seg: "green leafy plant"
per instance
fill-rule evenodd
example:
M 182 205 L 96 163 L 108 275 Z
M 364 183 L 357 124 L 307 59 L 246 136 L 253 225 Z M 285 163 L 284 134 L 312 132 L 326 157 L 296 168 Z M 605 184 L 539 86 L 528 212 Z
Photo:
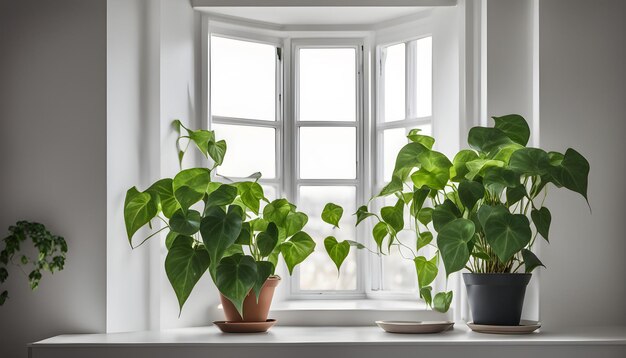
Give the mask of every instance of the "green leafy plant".
M 396 196 L 396 205 L 383 207 L 379 214 L 371 213 L 365 205 L 356 211 L 357 225 L 367 218 L 373 217 L 377 220 L 372 233 L 379 252 L 394 245 L 406 246 L 398 238 L 398 231 L 405 230 L 404 209 L 410 214 L 411 220 L 409 227 L 417 236 L 414 258 L 421 297 L 439 311 L 447 310 L 452 299 L 452 292 L 441 292 L 431 299 L 431 283 L 438 272 L 438 263 L 443 262 L 446 278 L 452 273 L 464 269 L 476 273 L 494 273 L 531 272 L 543 264 L 532 250 L 538 235 L 548 242 L 551 217 L 549 209 L 543 206 L 549 184 L 559 188 L 566 188 L 583 196 L 588 204 L 587 191 L 589 164 L 583 156 L 571 148 L 562 153 L 545 151 L 538 148 L 527 147 L 530 136 L 530 130 L 525 118 L 513 114 L 494 118 L 495 127 L 475 127 L 470 130 L 468 138 L 469 149 L 460 150 L 451 162 L 444 154 L 431 149 L 436 141 L 431 137 L 420 134 L 418 129 L 411 130 L 408 136 L 410 142 L 399 151 L 391 180 L 376 197 Z M 437 251 L 431 259 L 418 255 L 420 249 L 431 244 Z
M 9 276 L 8 265 L 11 264 L 18 267 L 28 278 L 31 290 L 36 290 L 42 277 L 42 271 L 47 271 L 51 273 L 64 269 L 66 255 L 68 248 L 64 238 L 50 233 L 43 224 L 25 221 L 19 221 L 14 225 L 9 227 L 9 235 L 2 240 L 4 247 L 0 253 L 0 284 L 4 283 Z M 8 298 L 8 291 L 4 290 L 0 295 L 0 305 L 3 305 Z M 30 245 L 31 242 L 35 251 L 34 255 L 29 255 L 26 245 Z M 27 275 L 26 271 L 31 271 Z
M 258 180 L 262 174 L 254 173 L 245 180 L 236 182 L 221 176 L 221 182 L 215 181 L 217 167 L 222 164 L 226 156 L 227 146 L 225 141 L 216 139 L 213 131 L 188 129 L 177 119 L 173 124 L 180 137 L 176 141 L 181 171 L 173 178 L 160 179 L 141 193 L 135 186 L 127 191 L 124 207 L 124 217 L 130 246 L 135 248 L 160 232 L 167 231 L 165 242 L 168 252 L 165 261 L 165 271 L 178 299 L 180 310 L 203 274 L 208 271 L 218 290 L 232 302 L 242 316 L 243 302 L 250 291 L 254 290 L 258 299 L 261 289 L 267 279 L 274 274 L 281 255 L 290 273 L 314 251 L 315 241 L 303 230 L 309 218 L 284 198 L 268 201 Z M 207 158 L 214 162 L 209 169 L 201 167 L 182 169 L 183 158 L 191 143 Z M 152 228 L 154 220 L 162 222 L 162 228 L 153 230 L 139 245 L 133 245 L 133 237 L 141 227 Z M 267 203 L 261 211 L 261 202 Z

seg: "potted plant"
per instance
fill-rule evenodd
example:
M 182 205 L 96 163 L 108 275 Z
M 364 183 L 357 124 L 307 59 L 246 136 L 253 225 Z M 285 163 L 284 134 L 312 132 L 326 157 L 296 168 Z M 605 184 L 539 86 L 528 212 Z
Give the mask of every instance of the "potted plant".
M 437 254 L 430 260 L 416 257 L 416 267 L 421 296 L 429 303 L 431 290 L 427 285 L 437 272 L 437 259 L 441 258 L 447 277 L 452 273 L 465 269 L 470 272 L 463 274 L 467 290 L 474 323 L 492 325 L 519 325 L 526 287 L 530 280 L 532 271 L 543 264 L 532 250 L 539 235 L 548 242 L 551 214 L 543 205 L 548 184 L 566 188 L 582 195 L 587 201 L 587 187 L 589 164 L 581 154 L 570 148 L 563 154 L 526 146 L 531 135 L 529 126 L 523 117 L 514 114 L 494 118 L 495 127 L 474 127 L 469 131 L 468 142 L 471 149 L 461 150 L 451 162 L 444 154 L 432 150 L 434 138 L 419 134 L 419 130 L 411 130 L 408 136 L 410 142 L 399 151 L 391 180 L 377 196 L 397 196 L 397 205 L 381 208 L 380 216 L 369 212 L 365 205 L 356 212 L 357 223 L 373 215 L 378 221 L 373 230 L 373 236 L 380 250 L 386 238 L 388 246 L 397 242 L 397 232 L 403 228 L 403 211 L 407 206 L 415 225 L 417 249 L 432 244 L 433 232 L 436 233 Z M 435 295 L 434 309 L 448 309 L 453 292 L 442 292 Z M 338 250 L 330 246 L 329 254 L 336 259 Z
M 467 290 L 474 323 L 493 325 L 519 325 L 525 291 L 533 270 L 543 265 L 532 249 L 539 235 L 547 241 L 552 214 L 543 204 L 548 184 L 569 189 L 580 194 L 586 199 L 589 162 L 571 147 L 563 154 L 526 146 L 530 137 L 530 128 L 523 117 L 514 114 L 494 118 L 495 127 L 474 127 L 469 131 L 468 142 L 471 149 L 461 150 L 451 162 L 444 156 L 429 149 L 431 138 L 419 137 L 399 151 L 391 183 L 382 190 L 381 196 L 401 192 L 408 178 L 416 190 L 429 190 L 428 196 L 432 209 L 424 208 L 419 211 L 427 210 L 423 216 L 437 234 L 437 244 L 447 276 L 464 268 L 470 272 L 463 275 Z
M 9 235 L 2 240 L 4 247 L 0 253 L 0 284 L 4 283 L 7 279 L 9 275 L 8 268 L 10 264 L 19 267 L 21 272 L 26 273 L 25 268 L 30 267 L 28 277 L 29 283 L 31 290 L 36 290 L 42 277 L 42 271 L 47 271 L 51 273 L 63 270 L 65 263 L 66 254 L 68 250 L 67 244 L 63 237 L 50 233 L 43 224 L 25 221 L 18 221 L 16 224 L 9 227 Z M 9 296 L 7 290 L 3 290 L 0 294 L 0 307 L 4 304 Z M 27 245 L 31 244 L 34 249 L 32 253 L 37 255 L 31 255 Z
M 315 243 L 311 237 L 302 230 L 308 221 L 307 215 L 296 210 L 296 206 L 284 199 L 278 199 L 270 202 L 265 198 L 262 186 L 258 182 L 261 173 L 255 173 L 243 181 L 234 182 L 222 177 L 222 182 L 215 181 L 216 176 L 215 169 L 224 162 L 227 146 L 225 141 L 216 139 L 213 131 L 188 129 L 177 119 L 173 124 L 180 136 L 176 141 L 181 169 L 175 177 L 161 179 L 142 192 L 133 187 L 127 191 L 124 207 L 124 217 L 130 246 L 135 248 L 158 233 L 167 231 L 165 242 L 168 252 L 165 262 L 165 271 L 178 299 L 180 311 L 200 277 L 208 271 L 220 293 L 227 321 L 266 322 L 274 289 L 280 279 L 275 273 L 279 257 L 283 257 L 290 273 L 314 251 Z M 201 167 L 182 169 L 182 160 L 190 143 L 194 145 L 203 155 L 215 162 L 210 169 Z M 162 228 L 153 232 L 138 245 L 133 244 L 133 237 L 141 227 L 153 227 L 153 221 L 161 222 Z M 189 141 L 184 150 L 182 145 L 184 141 Z M 261 211 L 261 202 L 267 203 Z M 181 135 L 181 129 L 187 134 Z

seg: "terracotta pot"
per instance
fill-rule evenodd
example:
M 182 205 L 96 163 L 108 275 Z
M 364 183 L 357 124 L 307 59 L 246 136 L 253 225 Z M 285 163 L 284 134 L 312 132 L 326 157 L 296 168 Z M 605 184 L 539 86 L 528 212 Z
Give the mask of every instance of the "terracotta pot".
M 263 286 L 257 304 L 256 296 L 254 290 L 251 290 L 244 301 L 243 308 L 243 319 L 234 306 L 227 298 L 220 294 L 220 297 L 225 315 L 226 321 L 232 322 L 233 321 L 238 322 L 242 321 L 253 322 L 265 322 L 267 319 L 273 296 L 275 287 L 277 287 L 281 279 L 277 276 L 273 276 L 268 278 Z

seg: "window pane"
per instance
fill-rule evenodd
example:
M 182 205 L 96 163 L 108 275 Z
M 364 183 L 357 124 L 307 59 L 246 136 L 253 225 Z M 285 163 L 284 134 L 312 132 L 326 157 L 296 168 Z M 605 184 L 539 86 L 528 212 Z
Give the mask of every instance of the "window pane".
M 215 36 L 211 36 L 211 50 L 210 54 L 211 62 L 210 74 L 211 84 L 211 111 L 212 115 L 252 119 L 275 120 L 276 94 L 276 47 L 270 45 Z
M 424 117 L 432 115 L 432 37 L 427 37 L 416 41 L 416 47 L 417 51 L 416 58 L 416 112 L 416 117 Z
M 300 130 L 300 158 L 299 162 L 300 168 L 300 178 L 305 179 L 352 179 L 356 178 L 356 128 L 352 127 L 302 127 Z
M 301 49 L 299 53 L 299 120 L 304 121 L 354 121 L 356 117 L 356 53 L 354 48 L 328 48 L 322 49 L 316 48 L 314 49 Z
M 405 43 L 394 45 L 386 48 L 386 55 L 384 58 L 383 70 L 384 76 L 384 87 L 383 91 L 384 101 L 384 121 L 387 122 L 395 121 L 404 119 L 406 115 L 405 108 Z
M 401 148 L 409 142 L 406 136 L 406 130 L 403 128 L 398 128 L 396 129 L 391 129 L 383 131 L 383 182 L 387 182 L 391 180 L 392 175 L 397 155 Z
M 264 178 L 272 179 L 276 177 L 276 165 L 275 161 L 276 153 L 276 142 L 275 129 L 271 128 L 218 124 L 213 124 L 212 129 L 215 129 L 217 140 L 224 139 L 227 143 L 227 151 L 223 164 L 218 169 L 218 174 L 230 177 L 245 177 L 255 172 L 261 172 Z
M 326 253 L 323 242 L 327 236 L 335 236 L 338 241 L 349 240 L 356 240 L 355 216 L 350 215 L 356 211 L 356 188 L 352 186 L 302 186 L 299 191 L 299 203 L 298 210 L 305 212 L 310 216 L 305 231 L 311 235 L 317 243 L 315 251 L 300 267 L 300 289 L 305 290 L 355 290 L 357 285 L 356 250 L 352 248 L 350 253 L 343 263 L 339 275 L 337 275 L 337 269 L 335 265 Z M 321 214 L 324 207 L 329 201 L 344 207 L 344 212 L 340 225 L 341 229 L 333 229 L 331 225 L 322 221 Z

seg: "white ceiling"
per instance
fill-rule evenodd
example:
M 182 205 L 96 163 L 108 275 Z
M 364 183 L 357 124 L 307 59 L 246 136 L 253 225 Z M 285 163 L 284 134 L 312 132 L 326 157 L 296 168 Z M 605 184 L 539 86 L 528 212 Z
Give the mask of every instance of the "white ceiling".
M 207 12 L 217 14 L 282 25 L 368 25 L 382 22 L 396 18 L 414 14 L 430 8 L 427 7 L 208 7 L 201 9 Z

